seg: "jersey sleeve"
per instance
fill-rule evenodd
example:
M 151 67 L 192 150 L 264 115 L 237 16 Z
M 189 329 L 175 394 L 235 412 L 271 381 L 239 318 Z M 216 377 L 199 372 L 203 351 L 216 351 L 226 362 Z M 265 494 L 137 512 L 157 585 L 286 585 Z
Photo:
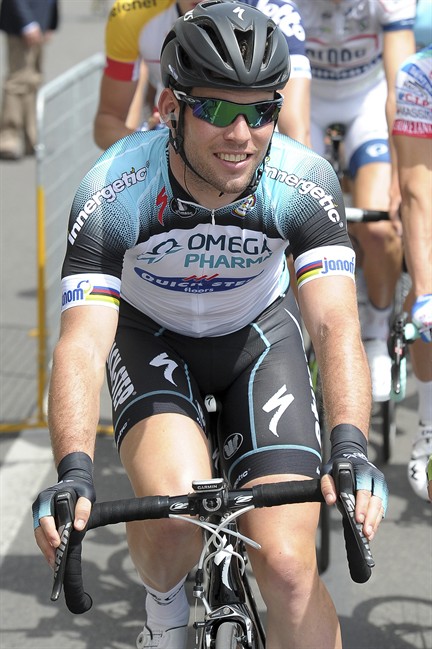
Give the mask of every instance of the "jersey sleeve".
M 312 280 L 325 276 L 342 275 L 354 278 L 355 256 L 347 230 L 345 209 L 339 181 L 332 167 L 325 159 L 311 151 L 305 156 L 306 148 L 296 143 L 284 146 L 284 136 L 275 137 L 274 141 L 277 146 L 274 168 L 270 166 L 265 170 L 277 185 L 278 206 L 281 216 L 279 224 L 283 237 L 287 239 L 292 253 L 299 287 Z M 277 156 L 282 151 L 281 158 Z
M 396 31 L 408 29 L 413 29 L 416 15 L 416 0 L 377 0 L 377 7 L 379 12 L 381 25 L 384 32 L 392 31 Z
M 146 178 L 147 168 L 128 171 L 114 171 L 109 162 L 109 149 L 82 181 L 76 193 L 70 214 L 66 253 L 62 270 L 62 310 L 79 305 L 90 305 L 101 304 L 118 309 L 124 255 L 127 249 L 133 245 L 138 235 L 137 211 L 129 194 L 129 188 Z
M 137 80 L 139 75 L 139 34 L 142 22 L 136 12 L 126 12 L 116 5 L 120 4 L 116 3 L 112 9 L 106 25 L 105 34 L 105 46 L 106 62 L 104 74 L 114 79 L 126 81 Z

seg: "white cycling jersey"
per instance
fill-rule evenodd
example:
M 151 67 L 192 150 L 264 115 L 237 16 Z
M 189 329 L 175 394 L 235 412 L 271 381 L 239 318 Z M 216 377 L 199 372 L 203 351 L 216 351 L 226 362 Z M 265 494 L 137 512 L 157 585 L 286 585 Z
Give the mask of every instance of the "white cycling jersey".
M 313 83 L 312 95 L 328 100 L 342 100 L 362 91 L 366 91 L 378 83 L 384 76 L 382 62 L 383 32 L 413 28 L 416 12 L 416 0 L 296 0 L 306 29 L 306 51 L 311 63 Z
M 406 135 L 421 138 L 432 138 L 432 44 L 407 59 L 398 72 L 396 83 L 396 95 L 397 99 L 395 120 L 393 127 L 393 135 Z

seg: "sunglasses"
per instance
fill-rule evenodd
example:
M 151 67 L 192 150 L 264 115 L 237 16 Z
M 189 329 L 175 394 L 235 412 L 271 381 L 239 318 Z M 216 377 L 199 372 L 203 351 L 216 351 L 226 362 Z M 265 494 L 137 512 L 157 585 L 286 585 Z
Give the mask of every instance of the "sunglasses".
M 258 128 L 277 121 L 283 101 L 283 97 L 277 92 L 278 97 L 272 100 L 248 104 L 244 104 L 218 99 L 190 96 L 183 92 L 173 90 L 174 94 L 178 101 L 182 101 L 192 108 L 193 115 L 198 118 L 218 127 L 225 127 L 233 123 L 240 114 L 246 119 L 247 123 L 250 128 Z

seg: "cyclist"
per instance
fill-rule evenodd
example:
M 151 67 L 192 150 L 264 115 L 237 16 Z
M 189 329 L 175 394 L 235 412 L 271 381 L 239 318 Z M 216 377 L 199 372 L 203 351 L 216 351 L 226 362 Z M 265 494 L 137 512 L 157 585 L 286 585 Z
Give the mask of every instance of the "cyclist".
M 329 124 L 339 122 L 346 126 L 344 145 L 346 163 L 351 180 L 350 189 L 354 206 L 366 209 L 390 210 L 394 216 L 401 200 L 395 176 L 392 180 L 387 122 L 391 127 L 394 111 L 394 84 L 397 69 L 404 59 L 415 51 L 415 46 L 412 28 L 415 16 L 415 0 L 401 0 L 394 2 L 377 0 L 297 0 L 306 31 L 306 52 L 310 59 L 312 71 L 311 98 L 311 136 L 313 149 L 319 153 L 324 153 L 324 134 Z M 395 286 L 401 270 L 402 252 L 400 236 L 392 224 L 383 221 L 376 223 L 350 225 L 350 232 L 359 245 L 362 255 L 361 264 L 366 286 L 368 299 L 361 315 L 363 335 L 372 375 L 373 396 L 375 401 L 387 401 L 390 393 L 390 359 L 386 343 L 389 331 L 389 319 Z
M 397 153 L 399 177 L 402 197 L 401 212 L 403 228 L 405 257 L 413 285 L 408 304 L 413 322 L 420 328 L 422 340 L 416 341 L 410 349 L 419 400 L 419 424 L 414 437 L 410 461 L 408 465 L 408 479 L 415 493 L 428 500 L 426 470 L 429 456 L 432 451 L 432 227 L 430 194 L 426 190 L 432 186 L 432 44 L 406 60 L 397 74 L 396 86 L 397 109 L 392 133 Z
M 371 540 L 386 510 L 387 490 L 383 474 L 367 460 L 367 436 L 371 405 L 369 372 L 361 340 L 353 276 L 355 259 L 348 235 L 338 179 L 328 163 L 306 147 L 274 131 L 281 102 L 278 93 L 289 78 L 289 56 L 285 38 L 279 28 L 257 9 L 238 2 L 203 2 L 174 24 L 164 43 L 160 62 L 164 87 L 157 107 L 168 128 L 132 134 L 109 147 L 82 181 L 73 202 L 63 274 L 63 308 L 60 338 L 54 353 L 49 402 L 49 424 L 60 483 L 41 492 L 33 507 L 37 543 L 52 566 L 59 539 L 51 514 L 53 496 L 66 480 L 79 496 L 74 523 L 78 530 L 85 525 L 95 494 L 92 475 L 100 389 L 106 360 L 116 439 L 120 457 L 136 495 L 186 492 L 193 479 L 211 477 L 203 399 L 207 393 L 218 394 L 222 402 L 221 463 L 228 482 L 236 487 L 321 474 L 319 422 L 305 356 L 296 302 L 290 289 L 284 249 L 291 244 L 298 278 L 300 306 L 320 362 L 332 445 L 330 462 L 322 468 L 322 490 L 329 505 L 336 501 L 330 466 L 335 457 L 351 457 L 356 475 L 356 517 Z M 250 554 L 255 576 L 267 607 L 268 645 L 271 649 L 340 648 L 340 630 L 333 603 L 317 572 L 315 542 L 320 504 L 311 503 L 251 512 L 243 516 L 242 531 L 263 546 Z M 189 611 L 184 586 L 185 575 L 197 563 L 202 537 L 186 523 L 168 520 L 128 523 L 127 532 L 130 554 L 147 590 L 145 626 L 136 646 L 185 649 Z
M 99 104 L 94 123 L 94 138 L 97 145 L 104 149 L 140 126 L 144 91 L 148 92 L 146 99 L 152 107 L 157 105 L 157 97 L 161 89 L 160 67 L 159 63 L 161 46 L 166 35 L 176 18 L 190 10 L 197 4 L 196 0 L 157 0 L 153 3 L 124 3 L 119 0 L 114 3 L 107 22 L 105 38 L 106 64 L 101 84 Z M 278 5 L 271 5 L 260 0 L 247 0 L 253 6 L 259 4 L 261 9 L 279 23 L 287 39 L 291 56 L 292 71 L 289 85 L 282 91 L 286 99 L 279 121 L 279 130 L 310 146 L 310 84 L 311 74 L 309 61 L 305 54 L 305 39 L 301 19 L 294 3 L 290 0 L 285 1 L 276 18 L 274 10 Z M 145 128 L 153 128 L 160 123 L 158 111 L 154 109 L 153 114 L 148 117 Z

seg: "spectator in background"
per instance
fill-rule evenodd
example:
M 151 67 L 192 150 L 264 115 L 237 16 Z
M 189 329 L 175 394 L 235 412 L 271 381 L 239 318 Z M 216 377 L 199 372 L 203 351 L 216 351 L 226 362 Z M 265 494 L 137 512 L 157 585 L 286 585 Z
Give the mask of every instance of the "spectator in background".
M 7 34 L 7 47 L 8 69 L 3 88 L 3 97 L 0 124 L 0 158 L 18 160 L 25 154 L 32 155 L 37 141 L 36 116 L 36 96 L 43 79 L 43 50 L 51 32 L 58 27 L 58 0 L 2 0 L 0 11 L 0 29 Z
M 169 2 L 165 0 L 155 0 L 154 5 L 148 6 L 144 3 L 131 9 L 119 0 L 114 3 L 107 21 L 105 35 L 106 65 L 101 84 L 99 105 L 94 124 L 94 139 L 97 145 L 104 149 L 141 126 L 144 103 L 150 112 L 144 129 L 151 129 L 160 124 L 159 115 L 155 109 L 161 86 L 159 63 L 160 50 L 164 39 L 175 20 L 198 4 L 196 0 L 181 0 Z M 309 146 L 310 142 L 310 65 L 305 53 L 305 34 L 296 5 L 290 0 L 277 0 L 271 4 L 264 0 L 246 0 L 247 4 L 255 6 L 275 21 L 283 31 L 289 46 L 292 68 L 290 81 L 282 92 L 285 98 L 278 125 L 280 131 Z
M 415 51 L 413 28 L 416 12 L 416 0 L 400 0 L 390 2 L 383 0 L 296 0 L 306 29 L 306 53 L 310 59 L 312 73 L 311 96 L 311 131 L 312 147 L 320 154 L 324 154 L 324 137 L 326 129 L 330 124 L 338 122 L 345 125 L 346 131 L 344 142 L 345 160 L 351 180 L 350 187 L 353 205 L 365 209 L 389 210 L 395 217 L 401 200 L 396 174 L 392 174 L 389 135 L 394 118 L 396 72 L 400 64 Z M 358 243 L 362 255 L 361 262 L 368 298 L 361 316 L 363 337 L 371 371 L 373 397 L 375 401 L 387 401 L 390 395 L 390 374 L 391 362 L 387 348 L 389 324 L 395 287 L 401 271 L 402 261 L 402 244 L 395 226 L 385 221 L 375 223 L 353 224 L 349 231 Z
M 412 290 L 406 306 L 411 312 L 412 319 L 421 333 L 421 338 L 412 345 L 410 351 L 419 399 L 418 410 L 418 427 L 414 435 L 411 456 L 408 466 L 408 479 L 415 493 L 426 500 L 428 496 L 426 468 L 432 449 L 432 212 L 431 208 L 432 160 L 432 44 L 405 60 L 398 73 L 396 83 L 396 114 L 392 133 L 397 155 L 399 178 L 402 199 L 401 210 L 405 256 L 412 283 Z

